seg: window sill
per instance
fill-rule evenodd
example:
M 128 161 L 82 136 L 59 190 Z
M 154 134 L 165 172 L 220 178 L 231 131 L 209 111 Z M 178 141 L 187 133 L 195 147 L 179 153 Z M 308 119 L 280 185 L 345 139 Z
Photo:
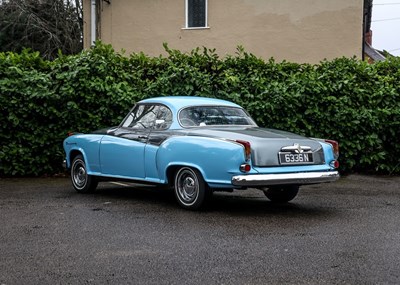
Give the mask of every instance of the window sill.
M 201 30 L 210 29 L 210 27 L 206 26 L 208 27 L 190 27 L 180 28 L 183 30 Z

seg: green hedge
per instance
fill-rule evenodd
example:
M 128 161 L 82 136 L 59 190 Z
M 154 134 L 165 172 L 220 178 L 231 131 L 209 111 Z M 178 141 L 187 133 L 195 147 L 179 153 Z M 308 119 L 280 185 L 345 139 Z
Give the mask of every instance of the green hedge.
M 62 171 L 61 163 L 64 157 L 62 143 L 68 131 L 88 132 L 100 128 L 118 124 L 135 102 L 148 97 L 171 95 L 207 96 L 234 101 L 247 109 L 260 126 L 282 129 L 313 137 L 337 139 L 341 146 L 341 168 L 343 172 L 359 172 L 400 173 L 400 83 L 400 58 L 393 57 L 384 62 L 370 64 L 356 59 L 340 58 L 315 65 L 284 62 L 276 63 L 273 59 L 265 61 L 247 53 L 239 47 L 236 55 L 220 59 L 214 50 L 197 49 L 188 54 L 166 48 L 169 57 L 149 57 L 141 53 L 126 55 L 115 52 L 111 46 L 98 43 L 94 48 L 74 56 L 61 55 L 54 61 L 44 61 L 37 52 L 24 51 L 20 54 L 10 53 L 0 53 L 0 176 L 51 175 Z

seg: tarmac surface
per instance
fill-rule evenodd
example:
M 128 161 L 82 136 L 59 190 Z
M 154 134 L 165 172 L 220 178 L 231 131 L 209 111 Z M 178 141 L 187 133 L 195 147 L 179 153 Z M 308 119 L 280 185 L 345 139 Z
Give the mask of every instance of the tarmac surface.
M 172 192 L 151 187 L 135 186 L 125 183 L 101 183 L 95 194 L 79 194 L 73 190 L 68 178 L 0 179 L 0 285 L 23 284 L 400 284 L 400 177 L 383 177 L 353 175 L 342 178 L 334 183 L 302 187 L 298 196 L 291 203 L 280 205 L 271 204 L 259 190 L 252 189 L 230 193 L 216 193 L 209 207 L 199 212 L 186 211 L 178 207 Z

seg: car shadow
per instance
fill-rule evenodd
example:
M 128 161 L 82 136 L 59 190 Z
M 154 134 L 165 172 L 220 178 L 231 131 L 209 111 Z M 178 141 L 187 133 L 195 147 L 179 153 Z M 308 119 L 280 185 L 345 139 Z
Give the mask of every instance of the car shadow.
M 174 202 L 175 202 L 172 190 L 164 188 L 148 185 L 135 185 L 132 183 L 128 184 L 125 186 L 113 185 L 110 183 L 103 183 L 95 192 L 96 195 L 115 199 L 120 200 L 125 200 L 138 202 L 149 203 L 161 204 L 166 206 L 169 205 L 173 206 Z
M 225 194 L 216 193 L 208 206 L 209 211 L 228 212 L 232 214 L 238 215 L 242 214 L 249 215 L 249 214 L 256 215 L 260 214 L 265 215 L 265 214 L 277 216 L 294 216 L 298 217 L 303 216 L 315 216 L 328 215 L 332 212 L 327 209 L 311 203 L 307 203 L 304 199 L 299 199 L 297 198 L 290 202 L 286 203 L 275 203 L 270 201 L 260 192 L 259 196 L 253 196 L 255 195 L 248 196 L 241 193 L 237 194 L 233 193 Z
M 231 193 L 220 192 L 216 192 L 208 202 L 199 212 L 211 214 L 215 213 L 228 214 L 238 216 L 242 215 L 245 216 L 253 215 L 257 216 L 262 215 L 269 215 L 287 217 L 293 216 L 297 217 L 328 216 L 335 215 L 334 209 L 330 208 L 324 208 L 312 201 L 298 197 L 291 202 L 279 204 L 270 202 L 260 190 L 247 190 L 243 191 L 235 191 Z M 148 205 L 150 210 L 167 211 L 182 211 L 191 212 L 180 208 L 176 200 L 172 189 L 161 188 L 153 186 L 137 185 L 121 186 L 105 183 L 94 193 L 98 197 L 122 201 L 128 201 Z

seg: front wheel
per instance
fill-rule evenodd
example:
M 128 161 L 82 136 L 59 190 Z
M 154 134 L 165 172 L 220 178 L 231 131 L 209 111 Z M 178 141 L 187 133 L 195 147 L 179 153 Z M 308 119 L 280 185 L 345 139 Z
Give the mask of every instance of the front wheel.
M 71 178 L 72 184 L 76 191 L 80 193 L 88 193 L 93 192 L 96 188 L 98 183 L 95 177 L 87 174 L 87 167 L 82 155 L 78 155 L 73 159 L 71 169 Z
M 174 184 L 174 190 L 175 196 L 180 206 L 186 209 L 192 210 L 196 210 L 200 208 L 204 203 L 210 195 L 211 191 L 198 170 L 188 167 L 182 167 L 176 171 L 175 175 Z
M 285 203 L 290 201 L 294 199 L 297 195 L 299 190 L 299 186 L 296 186 L 293 185 L 289 186 L 275 186 L 263 191 L 266 197 L 272 201 L 272 202 L 281 203 Z

